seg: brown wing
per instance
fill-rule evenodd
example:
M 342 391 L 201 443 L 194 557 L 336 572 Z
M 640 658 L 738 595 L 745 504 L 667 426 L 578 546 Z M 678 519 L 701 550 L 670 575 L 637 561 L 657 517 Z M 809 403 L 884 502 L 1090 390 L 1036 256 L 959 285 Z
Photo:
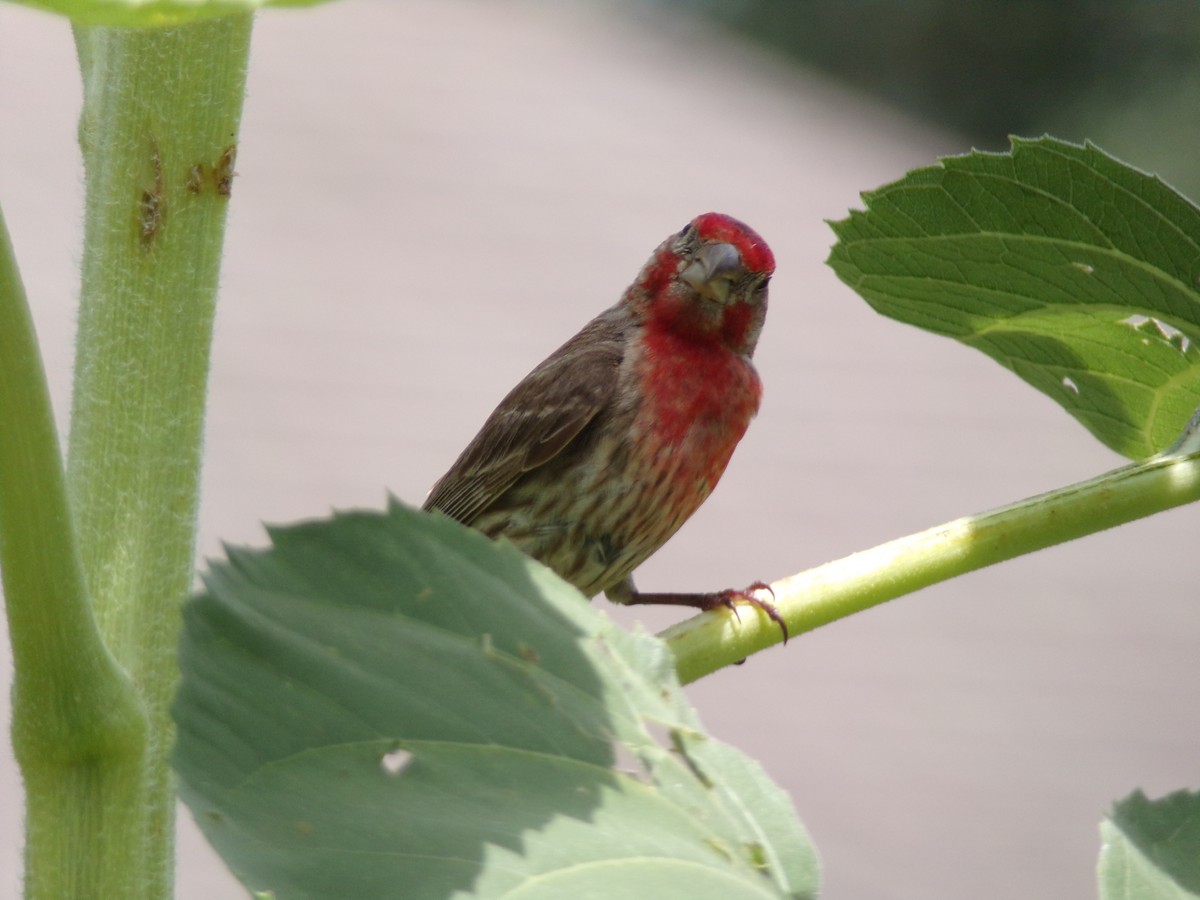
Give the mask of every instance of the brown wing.
M 627 334 L 633 323 L 620 305 L 599 316 L 528 375 L 504 398 L 448 472 L 435 484 L 422 508 L 435 509 L 469 525 L 522 475 L 556 457 L 614 397 Z

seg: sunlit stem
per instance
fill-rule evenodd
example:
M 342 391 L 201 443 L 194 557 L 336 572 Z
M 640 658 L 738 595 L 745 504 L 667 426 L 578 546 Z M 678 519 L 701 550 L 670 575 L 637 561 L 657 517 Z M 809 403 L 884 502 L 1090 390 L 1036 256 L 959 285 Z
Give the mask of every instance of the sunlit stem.
M 1200 499 L 1200 411 L 1175 445 L 1164 453 L 1086 481 L 1040 495 L 995 510 L 963 518 L 866 550 L 772 583 L 776 607 L 786 621 L 792 637 L 925 587 L 993 564 L 1094 533 Z M 660 633 L 674 651 L 679 678 L 686 684 L 782 641 L 780 627 L 749 607 L 739 607 L 739 616 L 720 609 L 695 616 Z

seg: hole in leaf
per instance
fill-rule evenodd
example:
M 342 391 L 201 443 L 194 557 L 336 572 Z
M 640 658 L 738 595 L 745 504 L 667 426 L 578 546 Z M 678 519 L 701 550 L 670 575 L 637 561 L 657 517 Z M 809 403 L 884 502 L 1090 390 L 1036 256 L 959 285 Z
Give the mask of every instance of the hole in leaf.
M 653 782 L 642 761 L 626 743 L 617 741 L 614 745 L 613 769 L 646 784 L 652 784 Z
M 1168 323 L 1157 318 L 1136 314 L 1120 320 L 1120 324 L 1128 325 L 1135 330 L 1151 338 L 1164 340 L 1176 349 L 1185 354 L 1190 350 L 1190 338 L 1179 329 Z
M 410 763 L 412 759 L 412 753 L 401 748 L 397 748 L 384 754 L 381 758 L 380 765 L 385 774 L 392 776 L 398 775 L 404 771 Z
M 643 717 L 642 724 L 646 732 L 663 750 L 672 751 L 676 749 L 673 737 L 673 730 L 659 722 L 648 718 Z
M 1093 274 L 1095 268 L 1089 264 L 1079 261 L 1073 261 L 1072 266 L 1085 274 Z
M 1077 395 L 1080 393 L 1080 389 L 1074 380 L 1069 377 L 1065 376 L 1061 379 L 1062 386 L 1071 392 Z
M 1169 340 L 1173 340 L 1177 338 L 1183 337 L 1183 333 L 1178 329 L 1171 325 L 1161 320 L 1153 318 L 1149 320 L 1154 323 L 1160 333 Z

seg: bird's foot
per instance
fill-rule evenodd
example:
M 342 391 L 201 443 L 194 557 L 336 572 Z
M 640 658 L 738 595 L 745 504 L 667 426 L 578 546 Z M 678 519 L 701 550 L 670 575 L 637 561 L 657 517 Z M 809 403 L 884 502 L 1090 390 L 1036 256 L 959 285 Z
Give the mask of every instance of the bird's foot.
M 636 592 L 622 601 L 631 604 L 646 605 L 650 604 L 688 606 L 704 611 L 720 608 L 728 609 L 740 619 L 737 604 L 744 603 L 753 606 L 777 624 L 781 630 L 784 644 L 789 640 L 789 633 L 787 624 L 773 603 L 774 593 L 769 584 L 761 581 L 755 581 L 744 589 L 728 589 L 716 592 L 702 593 L 648 593 Z M 765 600 L 754 595 L 764 590 L 771 594 L 771 601 Z
M 710 594 L 698 595 L 706 599 L 706 603 L 698 608 L 705 610 L 721 607 L 728 609 L 740 618 L 736 603 L 741 602 L 751 605 L 766 615 L 780 627 L 785 646 L 789 638 L 789 631 L 786 623 L 774 604 L 774 592 L 770 585 L 760 580 L 754 582 L 742 590 L 728 589 Z M 756 592 L 765 591 L 771 595 L 771 601 L 764 600 L 756 596 Z

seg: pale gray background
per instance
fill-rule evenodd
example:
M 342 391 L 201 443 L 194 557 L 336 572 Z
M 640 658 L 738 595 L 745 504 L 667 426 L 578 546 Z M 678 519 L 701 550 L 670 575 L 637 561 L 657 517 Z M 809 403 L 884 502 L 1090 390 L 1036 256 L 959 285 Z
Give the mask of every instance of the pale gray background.
M 262 543 L 260 523 L 325 515 L 332 507 L 381 506 L 387 489 L 418 503 L 509 386 L 621 291 L 656 244 L 698 212 L 716 208 L 746 219 L 772 243 L 779 265 L 758 359 L 766 403 L 712 500 L 640 574 L 647 590 L 709 589 L 777 578 L 882 541 L 1098 473 L 1121 463 L 1049 401 L 979 354 L 877 317 L 822 264 L 832 239 L 822 219 L 843 217 L 859 193 L 967 145 L 772 61 L 720 34 L 622 7 L 472 0 L 353 1 L 307 11 L 266 13 L 258 20 L 217 327 L 199 554 L 216 554 L 219 540 Z M 822 851 L 827 898 L 1092 898 L 1098 821 L 1111 801 L 1140 785 L 1153 794 L 1200 783 L 1196 532 L 1200 510 L 1187 508 L 925 591 L 797 640 L 688 689 L 709 729 L 758 758 L 791 795 Z M 81 173 L 73 135 L 80 97 L 69 29 L 61 20 L 4 4 L 0 9 L 0 195 L 45 347 L 57 409 L 66 410 L 78 260 Z M 180 898 L 242 896 L 183 812 L 181 816 Z M 20 780 L 8 752 L 0 760 L 0 897 L 19 894 Z M 640 609 L 613 615 L 658 629 L 678 616 Z M 0 667 L 0 721 L 7 723 L 8 665 Z

